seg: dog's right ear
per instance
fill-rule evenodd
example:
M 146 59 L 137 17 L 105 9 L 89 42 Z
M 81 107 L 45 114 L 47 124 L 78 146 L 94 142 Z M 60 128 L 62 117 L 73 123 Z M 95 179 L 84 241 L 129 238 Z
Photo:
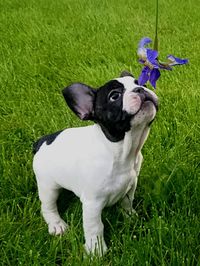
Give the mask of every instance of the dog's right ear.
M 129 71 L 125 70 L 121 72 L 120 77 L 123 77 L 130 76 L 134 78 L 133 73 L 132 75 Z
M 88 86 L 84 84 L 80 83 L 75 83 L 71 85 L 65 88 L 64 88 L 62 92 L 66 102 L 73 112 L 82 120 L 92 120 L 94 111 L 94 102 L 96 93 L 95 90 Z

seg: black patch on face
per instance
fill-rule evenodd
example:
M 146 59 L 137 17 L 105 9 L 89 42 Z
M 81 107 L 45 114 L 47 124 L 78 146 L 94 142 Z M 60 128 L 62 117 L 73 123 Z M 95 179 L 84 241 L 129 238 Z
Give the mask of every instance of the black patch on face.
M 50 145 L 62 131 L 63 130 L 56 132 L 55 133 L 44 136 L 38 140 L 33 144 L 33 152 L 34 154 L 39 151 L 40 148 L 45 141 L 47 145 Z
M 113 142 L 117 142 L 123 139 L 125 135 L 125 132 L 129 131 L 131 126 L 130 125 L 130 121 L 132 116 L 126 112 L 122 110 L 123 108 L 123 95 L 125 90 L 124 85 L 116 80 L 112 80 L 101 87 L 97 90 L 94 108 L 94 121 L 100 125 L 105 135 L 109 140 Z

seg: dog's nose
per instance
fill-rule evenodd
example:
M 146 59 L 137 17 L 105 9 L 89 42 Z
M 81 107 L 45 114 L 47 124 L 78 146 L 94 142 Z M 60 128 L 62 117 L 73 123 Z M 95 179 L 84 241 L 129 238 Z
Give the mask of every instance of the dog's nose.
M 141 94 L 142 93 L 144 93 L 144 88 L 140 87 L 137 87 L 133 89 L 133 92 Z

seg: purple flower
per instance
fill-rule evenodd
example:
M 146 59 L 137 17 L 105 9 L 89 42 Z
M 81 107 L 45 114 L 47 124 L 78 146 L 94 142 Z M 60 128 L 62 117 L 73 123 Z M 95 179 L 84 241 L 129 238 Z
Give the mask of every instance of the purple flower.
M 144 85 L 148 80 L 155 89 L 156 87 L 156 83 L 159 78 L 161 74 L 159 69 L 172 70 L 172 66 L 178 65 L 182 65 L 188 63 L 188 59 L 183 59 L 177 58 L 172 55 L 167 56 L 168 62 L 163 63 L 158 60 L 158 51 L 144 47 L 148 44 L 152 42 L 150 38 L 144 37 L 139 43 L 138 50 L 139 62 L 143 64 L 144 66 L 138 80 L 139 85 Z

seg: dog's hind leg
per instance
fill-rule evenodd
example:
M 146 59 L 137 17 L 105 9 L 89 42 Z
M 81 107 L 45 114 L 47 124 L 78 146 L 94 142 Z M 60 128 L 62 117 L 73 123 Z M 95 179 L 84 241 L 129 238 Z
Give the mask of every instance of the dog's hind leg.
M 67 227 L 67 225 L 61 218 L 58 212 L 57 205 L 57 201 L 59 194 L 59 188 L 54 187 L 50 185 L 45 184 L 45 185 L 40 182 L 38 182 L 39 197 L 41 202 L 41 211 L 43 216 L 45 220 L 48 225 L 48 230 L 50 234 L 57 235 L 63 234 Z

